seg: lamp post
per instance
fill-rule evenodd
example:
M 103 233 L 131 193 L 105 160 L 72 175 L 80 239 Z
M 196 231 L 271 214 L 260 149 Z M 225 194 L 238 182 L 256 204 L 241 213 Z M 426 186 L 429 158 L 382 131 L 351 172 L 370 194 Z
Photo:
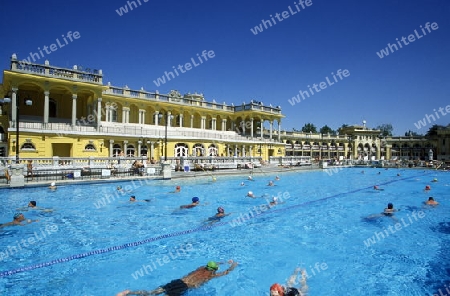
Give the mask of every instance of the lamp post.
M 262 142 L 262 132 L 260 127 L 257 127 L 257 134 L 260 135 L 261 139 L 260 139 Z M 259 155 L 261 159 L 262 151 L 262 144 L 260 141 L 259 146 Z
M 165 130 L 164 147 L 164 161 L 167 161 L 167 145 L 168 135 L 167 137 L 168 130 L 168 126 L 169 120 L 173 119 L 173 116 L 171 115 L 168 114 L 170 113 L 163 114 L 159 113 L 161 114 L 158 114 L 159 119 L 163 119 L 161 118 L 165 117 Z
M 16 127 L 16 158 L 15 163 L 18 164 L 19 164 L 20 161 L 19 156 L 19 151 L 20 147 L 19 140 L 19 114 L 20 114 L 19 110 L 18 97 L 15 102 L 15 105 L 16 106 L 11 106 L 11 110 L 15 107 L 16 117 L 16 123 L 15 121 Z M 31 106 L 32 105 L 32 101 L 28 99 L 24 101 L 27 106 Z M 12 99 L 8 98 L 4 98 L 3 102 L 4 101 L 6 103 L 10 103 Z

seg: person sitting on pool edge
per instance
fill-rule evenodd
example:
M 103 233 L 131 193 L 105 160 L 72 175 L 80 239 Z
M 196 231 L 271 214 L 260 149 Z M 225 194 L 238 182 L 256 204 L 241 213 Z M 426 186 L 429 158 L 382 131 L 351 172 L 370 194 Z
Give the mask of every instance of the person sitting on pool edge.
M 26 219 L 22 213 L 16 213 L 13 217 L 13 221 L 5 223 L 0 225 L 0 227 L 13 226 L 23 226 L 27 224 L 29 224 L 33 222 L 38 222 L 38 220 L 35 220 L 27 219 L 27 223 L 25 224 L 21 223 Z
M 199 198 L 197 197 L 193 197 L 192 199 L 192 203 L 187 205 L 183 205 L 179 207 L 181 208 L 191 208 L 196 207 L 199 203 Z
M 436 201 L 435 201 L 433 197 L 429 197 L 429 199 L 424 203 L 427 205 L 437 205 L 440 204 Z
M 285 287 L 277 283 L 273 284 L 270 288 L 270 296 L 302 296 L 307 294 L 308 287 L 306 283 L 307 275 L 305 270 L 303 269 L 297 268 L 288 280 L 287 285 Z M 301 272 L 302 277 L 300 281 L 300 287 L 298 288 L 293 287 L 296 281 L 297 275 Z
M 231 271 L 237 266 L 237 262 L 232 261 L 234 260 L 229 260 L 230 267 L 225 271 L 220 273 L 216 273 L 219 268 L 219 263 L 213 261 L 209 261 L 206 266 L 201 266 L 187 275 L 180 279 L 172 280 L 171 282 L 164 285 L 152 291 L 134 291 L 126 290 L 116 294 L 116 296 L 137 295 L 156 295 L 163 294 L 175 296 L 180 296 L 190 289 L 199 287 L 210 280 L 214 278 L 222 276 L 227 274 Z

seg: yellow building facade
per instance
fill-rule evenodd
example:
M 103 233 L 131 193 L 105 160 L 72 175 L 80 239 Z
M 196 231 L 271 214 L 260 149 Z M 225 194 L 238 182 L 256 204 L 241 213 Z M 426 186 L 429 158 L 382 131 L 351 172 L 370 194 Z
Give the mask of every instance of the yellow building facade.
M 162 158 L 167 150 L 167 157 L 200 156 L 259 156 L 267 160 L 271 156 L 285 156 L 285 146 L 281 138 L 281 121 L 284 117 L 280 107 L 267 106 L 260 102 L 253 101 L 237 105 L 207 101 L 202 94 L 181 94 L 177 91 L 172 91 L 168 94 L 118 87 L 103 83 L 103 74 L 101 70 L 81 69 L 75 65 L 72 69 L 51 66 L 47 60 L 44 64 L 33 64 L 21 62 L 16 55 L 12 55 L 10 70 L 3 70 L 3 80 L 0 86 L 0 96 L 9 100 L 3 100 L 0 118 L 0 133 L 2 137 L 0 148 L 0 156 L 16 156 L 16 133 L 19 126 L 19 153 L 21 159 L 45 157 L 112 157 L 116 156 L 133 157 Z

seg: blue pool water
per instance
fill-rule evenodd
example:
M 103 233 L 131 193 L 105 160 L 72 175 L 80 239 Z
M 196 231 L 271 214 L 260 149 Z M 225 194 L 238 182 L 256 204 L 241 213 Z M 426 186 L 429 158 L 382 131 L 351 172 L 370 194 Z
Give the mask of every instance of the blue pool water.
M 0 190 L 0 222 L 10 222 L 17 208 L 26 206 L 29 200 L 36 200 L 39 207 L 54 209 L 50 212 L 35 210 L 24 211 L 26 218 L 39 219 L 38 223 L 0 229 L 0 295 L 113 295 L 125 289 L 152 289 L 182 276 L 211 260 L 224 262 L 232 258 L 239 263 L 236 269 L 226 276 L 212 280 L 198 289 L 189 291 L 186 295 L 268 295 L 269 286 L 276 282 L 284 284 L 296 267 L 304 267 L 308 274 L 309 295 L 432 295 L 440 290 L 445 294 L 450 282 L 449 262 L 450 206 L 449 197 L 450 175 L 446 172 L 416 170 L 372 169 L 344 169 L 329 175 L 321 171 L 282 174 L 274 187 L 265 186 L 276 175 L 260 173 L 254 176 L 255 181 L 247 181 L 245 176 L 218 176 L 214 183 L 211 177 L 200 177 L 181 180 L 161 181 L 154 180 L 83 185 L 60 186 L 54 193 L 46 188 L 8 189 Z M 400 210 L 394 217 L 368 217 L 380 213 L 390 201 Z M 213 224 L 204 221 L 214 215 L 219 205 L 230 215 Z M 200 207 L 178 210 L 180 205 L 189 203 L 193 196 L 200 197 Z M 273 195 L 284 201 L 267 211 L 262 210 Z M 441 204 L 435 208 L 425 207 L 422 202 L 432 195 Z M 135 195 L 138 200 L 149 199 L 149 202 L 129 203 L 129 195 Z M 260 198 L 252 199 L 244 196 L 251 190 Z M 119 184 L 128 191 L 122 195 L 115 189 Z M 176 185 L 181 185 L 181 193 L 172 194 Z M 430 193 L 423 190 L 426 184 L 432 187 Z M 384 191 L 372 190 L 376 184 Z M 247 186 L 239 186 L 243 180 Z

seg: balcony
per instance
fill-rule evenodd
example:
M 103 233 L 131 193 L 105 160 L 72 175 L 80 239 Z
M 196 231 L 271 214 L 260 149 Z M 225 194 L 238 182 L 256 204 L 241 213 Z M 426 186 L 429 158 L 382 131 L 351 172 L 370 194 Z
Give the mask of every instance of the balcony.
M 45 65 L 36 64 L 25 61 L 19 61 L 14 54 L 11 59 L 11 71 L 25 73 L 50 77 L 66 79 L 74 81 L 83 82 L 87 82 L 102 85 L 102 70 L 92 69 L 82 70 L 77 68 L 77 66 L 74 66 L 74 69 L 69 69 L 50 66 L 47 60 Z
M 21 131 L 26 132 L 42 134 L 55 134 L 60 136 L 69 135 L 97 136 L 132 137 L 137 138 L 144 137 L 158 139 L 165 137 L 165 126 L 147 125 L 143 125 L 131 123 L 126 124 L 114 122 L 102 122 L 98 131 L 95 125 L 77 125 L 73 126 L 68 122 L 51 122 L 46 124 L 36 121 L 19 122 L 19 127 Z M 240 142 L 244 144 L 251 142 L 257 143 L 276 143 L 276 141 L 268 139 L 259 139 L 242 136 L 233 131 L 210 130 L 193 128 L 181 127 L 168 127 L 168 138 L 184 140 L 195 140 L 224 141 Z M 15 126 L 14 122 L 9 122 L 9 132 L 15 132 Z

